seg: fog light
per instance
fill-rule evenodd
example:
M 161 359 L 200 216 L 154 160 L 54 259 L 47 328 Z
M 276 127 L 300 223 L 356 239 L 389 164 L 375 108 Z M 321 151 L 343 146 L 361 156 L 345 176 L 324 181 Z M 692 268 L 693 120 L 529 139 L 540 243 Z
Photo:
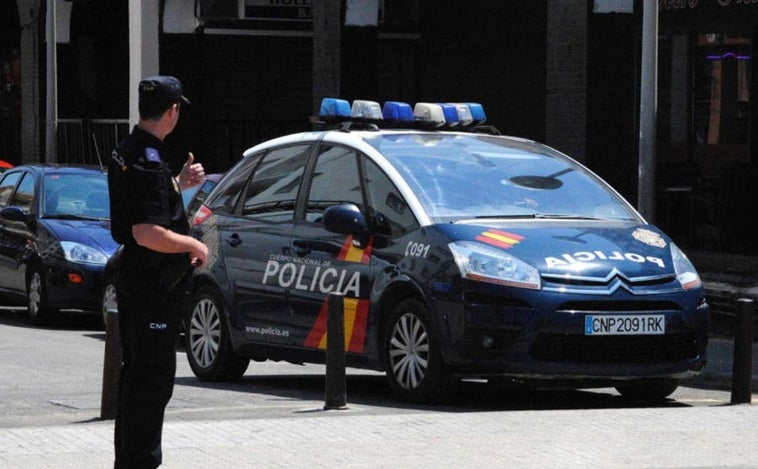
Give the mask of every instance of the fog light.
M 494 344 L 494 338 L 490 336 L 482 336 L 481 340 L 481 344 L 483 348 L 491 348 Z

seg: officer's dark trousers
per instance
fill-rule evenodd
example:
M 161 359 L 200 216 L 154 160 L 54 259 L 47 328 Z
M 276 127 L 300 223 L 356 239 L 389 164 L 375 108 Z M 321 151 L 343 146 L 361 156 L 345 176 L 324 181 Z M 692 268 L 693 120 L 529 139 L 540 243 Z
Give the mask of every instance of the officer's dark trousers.
M 162 463 L 161 439 L 165 408 L 172 395 L 176 368 L 176 345 L 180 331 L 178 300 L 145 278 L 117 276 L 116 285 L 118 295 L 119 325 L 123 356 L 123 363 L 120 378 L 114 440 L 116 469 L 156 468 Z

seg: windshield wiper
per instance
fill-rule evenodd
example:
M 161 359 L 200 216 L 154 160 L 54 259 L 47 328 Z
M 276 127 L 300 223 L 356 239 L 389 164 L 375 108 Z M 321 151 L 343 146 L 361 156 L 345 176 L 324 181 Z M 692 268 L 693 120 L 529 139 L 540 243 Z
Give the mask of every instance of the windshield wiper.
M 564 214 L 562 214 L 528 213 L 530 214 L 493 215 L 484 215 L 473 217 L 477 219 L 485 219 L 489 218 L 500 219 L 566 219 L 589 220 L 602 220 L 605 218 L 598 217 Z
M 86 216 L 71 214 L 55 214 L 53 215 L 48 215 L 44 218 L 52 219 L 71 220 L 90 220 L 94 221 L 103 220 L 107 220 L 109 217 L 94 217 Z

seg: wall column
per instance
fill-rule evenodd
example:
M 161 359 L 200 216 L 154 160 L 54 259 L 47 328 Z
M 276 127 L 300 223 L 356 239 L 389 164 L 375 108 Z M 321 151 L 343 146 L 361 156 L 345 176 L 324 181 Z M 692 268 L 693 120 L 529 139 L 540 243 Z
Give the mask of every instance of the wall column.
M 40 2 L 35 0 L 18 0 L 19 23 L 21 27 L 20 37 L 21 77 L 22 88 L 21 93 L 21 163 L 31 163 L 40 161 L 42 156 L 40 144 L 41 144 L 40 87 L 39 46 L 38 42 L 40 37 L 39 24 Z
M 130 126 L 135 125 L 139 120 L 138 105 L 138 84 L 144 77 L 159 75 L 159 19 L 160 13 L 159 0 L 129 0 L 129 111 Z
M 546 117 L 546 143 L 580 161 L 586 160 L 587 91 L 587 51 L 589 0 L 547 0 L 547 36 Z

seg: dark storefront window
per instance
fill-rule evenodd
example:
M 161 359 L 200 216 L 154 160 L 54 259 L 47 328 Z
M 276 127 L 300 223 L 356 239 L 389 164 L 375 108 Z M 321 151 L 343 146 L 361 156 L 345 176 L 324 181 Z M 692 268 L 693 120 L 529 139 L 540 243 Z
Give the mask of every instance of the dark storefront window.
M 680 243 L 701 249 L 729 252 L 747 252 L 755 250 L 739 220 L 758 209 L 758 203 L 751 190 L 758 181 L 755 162 L 751 162 L 751 111 L 751 101 L 755 88 L 752 81 L 752 34 L 736 29 L 699 27 L 696 31 L 667 33 L 661 42 L 660 82 L 659 145 L 657 220 Z
M 696 145 L 729 145 L 744 146 L 744 154 L 738 148 L 734 148 L 733 157 L 739 160 L 747 160 L 748 156 L 751 76 L 751 38 L 745 35 L 735 34 L 706 33 L 697 35 L 696 40 L 694 88 L 694 141 Z

